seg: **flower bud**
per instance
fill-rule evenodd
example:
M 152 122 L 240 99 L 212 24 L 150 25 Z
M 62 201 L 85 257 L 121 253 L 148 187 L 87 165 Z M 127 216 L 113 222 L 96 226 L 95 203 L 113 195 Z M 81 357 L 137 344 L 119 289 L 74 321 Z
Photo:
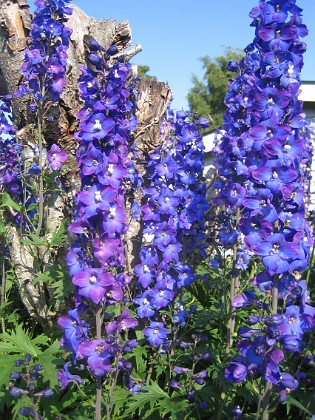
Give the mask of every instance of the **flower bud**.
M 10 374 L 10 378 L 13 379 L 19 379 L 22 375 L 22 373 L 20 372 L 13 372 Z
M 28 365 L 32 358 L 33 357 L 29 354 L 26 354 L 25 357 L 24 362 L 27 366 Z
M 17 387 L 12 387 L 9 391 L 10 395 L 12 395 L 14 397 L 18 397 L 24 394 L 28 394 L 28 391 L 22 389 Z
M 27 407 L 22 407 L 19 411 L 19 412 L 22 416 L 26 416 L 33 417 L 33 410 L 31 408 Z

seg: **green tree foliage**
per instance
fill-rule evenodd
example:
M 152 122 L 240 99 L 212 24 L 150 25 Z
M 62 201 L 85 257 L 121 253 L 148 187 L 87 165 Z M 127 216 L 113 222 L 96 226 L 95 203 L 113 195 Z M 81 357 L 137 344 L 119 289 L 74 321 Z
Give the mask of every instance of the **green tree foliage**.
M 156 80 L 156 77 L 149 74 L 147 73 L 150 71 L 150 67 L 146 65 L 137 65 L 138 77 L 141 77 L 148 78 Z
M 227 69 L 228 63 L 231 61 L 238 61 L 244 54 L 241 49 L 234 50 L 227 46 L 223 55 L 213 58 L 206 56 L 200 58 L 204 71 L 204 75 L 201 81 L 197 76 L 193 75 L 193 86 L 188 94 L 188 101 L 191 112 L 195 112 L 200 116 L 207 117 L 211 124 L 211 129 L 214 129 L 222 124 L 223 118 L 223 114 L 226 108 L 224 103 L 224 99 L 227 89 L 229 79 L 235 77 L 235 73 L 233 73 Z

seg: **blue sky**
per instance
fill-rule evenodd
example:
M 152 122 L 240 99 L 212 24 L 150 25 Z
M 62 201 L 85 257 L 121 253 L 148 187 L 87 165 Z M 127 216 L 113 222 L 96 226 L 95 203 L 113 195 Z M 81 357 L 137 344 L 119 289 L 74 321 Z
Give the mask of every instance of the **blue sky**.
M 133 44 L 141 43 L 143 50 L 133 60 L 133 62 L 150 66 L 150 73 L 156 76 L 159 81 L 168 82 L 173 91 L 174 100 L 172 105 L 175 109 L 188 108 L 186 96 L 192 85 L 192 75 L 194 74 L 201 78 L 203 74 L 200 57 L 207 55 L 215 57 L 224 53 L 224 47 L 243 48 L 252 41 L 254 34 L 254 28 L 250 27 L 251 20 L 248 16 L 251 9 L 258 4 L 259 0 L 128 0 L 74 0 L 73 3 L 80 7 L 85 13 L 96 18 L 114 19 L 120 22 L 126 19 L 131 23 Z M 315 80 L 315 0 L 297 0 L 297 5 L 303 9 L 303 22 L 308 26 L 309 34 L 306 40 L 308 47 L 304 60 L 305 64 L 301 76 L 302 80 Z

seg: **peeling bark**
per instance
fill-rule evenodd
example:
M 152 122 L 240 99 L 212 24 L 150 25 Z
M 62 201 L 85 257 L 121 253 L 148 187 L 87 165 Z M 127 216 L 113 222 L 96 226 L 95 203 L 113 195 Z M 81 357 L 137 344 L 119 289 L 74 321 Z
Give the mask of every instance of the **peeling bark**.
M 146 177 L 146 167 L 148 160 L 148 154 L 154 151 L 163 144 L 163 139 L 160 134 L 161 123 L 172 98 L 172 93 L 170 88 L 166 84 L 150 79 L 144 78 L 139 81 L 137 88 L 138 94 L 137 104 L 138 112 L 135 114 L 138 121 L 138 126 L 136 131 L 133 136 L 133 140 L 135 143 L 135 148 L 138 154 L 137 159 L 134 163 L 139 174 L 144 180 Z M 128 265 L 128 270 L 132 273 L 134 266 L 140 262 L 140 252 L 142 240 L 141 225 L 139 221 L 135 220 L 130 220 L 129 229 L 125 236 L 126 242 L 126 250 Z M 143 201 L 143 193 L 138 189 L 127 197 L 127 211 L 131 209 L 133 203 L 137 201 L 140 205 Z

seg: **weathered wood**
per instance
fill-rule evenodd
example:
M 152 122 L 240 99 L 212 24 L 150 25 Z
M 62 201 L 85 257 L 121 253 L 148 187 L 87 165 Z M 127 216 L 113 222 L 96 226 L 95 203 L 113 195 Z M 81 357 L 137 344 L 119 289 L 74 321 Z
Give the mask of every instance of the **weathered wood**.
M 163 144 L 163 137 L 160 133 L 161 125 L 165 113 L 170 103 L 172 96 L 172 92 L 169 86 L 163 83 L 147 78 L 144 78 L 139 80 L 137 87 L 138 96 L 136 105 L 138 109 L 136 116 L 138 122 L 138 126 L 132 138 L 135 143 L 135 148 L 137 152 L 137 156 L 134 163 L 136 169 L 141 177 L 145 180 L 149 153 L 154 151 Z M 130 219 L 130 223 L 128 231 L 125 236 L 127 249 L 126 250 L 129 271 L 131 272 L 135 265 L 140 262 L 140 252 L 142 240 L 141 225 L 139 221 Z M 127 210 L 131 209 L 133 203 L 143 204 L 143 195 L 141 190 L 138 189 L 127 196 Z

